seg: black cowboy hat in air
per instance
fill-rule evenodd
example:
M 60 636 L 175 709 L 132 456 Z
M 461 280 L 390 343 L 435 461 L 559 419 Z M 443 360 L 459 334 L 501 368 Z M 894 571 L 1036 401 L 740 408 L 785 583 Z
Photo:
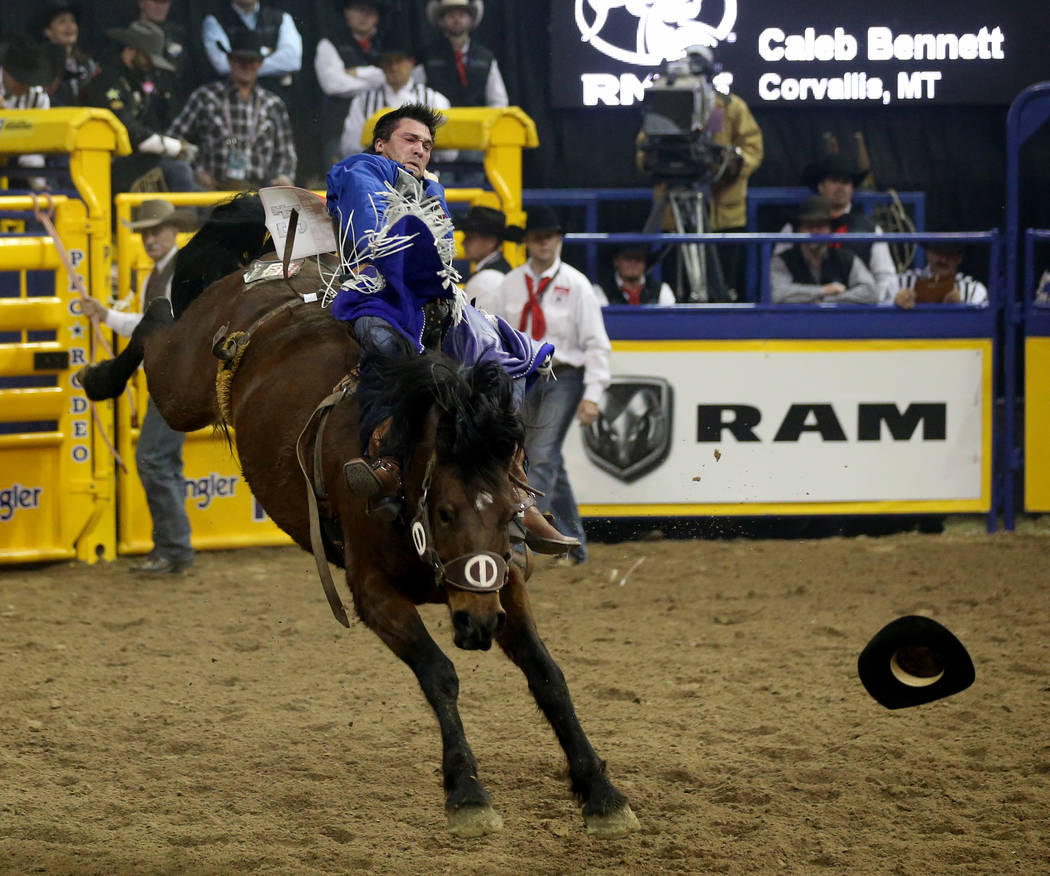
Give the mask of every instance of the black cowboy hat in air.
M 529 208 L 525 228 L 525 233 L 536 232 L 547 232 L 560 233 L 564 231 L 563 225 L 557 213 L 550 207 L 542 205 Z
M 457 230 L 495 236 L 501 240 L 519 243 L 523 240 L 524 230 L 518 226 L 506 225 L 506 215 L 501 210 L 483 206 L 472 206 L 464 217 L 455 221 L 455 226 Z
M 877 633 L 858 658 L 858 673 L 864 686 L 874 699 L 889 710 L 919 705 L 958 693 L 970 686 L 976 677 L 973 662 L 960 641 L 942 625 L 926 617 L 909 615 L 891 622 Z
M 849 178 L 856 187 L 867 175 L 868 171 L 860 169 L 855 162 L 848 156 L 840 152 L 826 154 L 803 171 L 803 183 L 816 192 L 819 182 L 830 177 Z

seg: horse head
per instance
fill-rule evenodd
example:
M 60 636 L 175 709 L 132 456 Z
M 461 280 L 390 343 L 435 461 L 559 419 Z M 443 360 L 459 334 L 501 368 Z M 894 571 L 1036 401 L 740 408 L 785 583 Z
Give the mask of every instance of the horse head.
M 439 354 L 427 354 L 397 363 L 393 372 L 403 377 L 403 368 L 416 375 L 400 404 L 390 436 L 393 451 L 408 461 L 404 476 L 405 516 L 414 552 L 433 576 L 434 584 L 449 607 L 457 647 L 487 650 L 507 619 L 499 594 L 513 573 L 509 526 L 521 509 L 521 497 L 509 478 L 511 463 L 524 438 L 524 427 L 513 405 L 510 379 L 497 365 L 483 364 L 467 369 Z

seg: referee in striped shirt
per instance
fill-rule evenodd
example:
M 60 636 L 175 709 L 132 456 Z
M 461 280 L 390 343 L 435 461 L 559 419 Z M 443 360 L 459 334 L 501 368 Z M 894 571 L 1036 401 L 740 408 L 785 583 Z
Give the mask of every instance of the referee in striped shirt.
M 52 85 L 58 79 L 59 71 L 49 47 L 23 40 L 14 40 L 0 47 L 0 109 L 50 109 L 50 100 L 46 87 Z M 45 166 L 45 157 L 39 154 L 23 154 L 18 156 L 17 162 L 20 167 L 39 168 Z M 37 177 L 25 181 L 34 191 L 47 188 L 47 178 Z
M 925 246 L 927 264 L 925 268 L 908 270 L 898 274 L 898 289 L 892 302 L 903 309 L 910 309 L 917 303 L 962 303 L 974 305 L 986 305 L 988 301 L 988 291 L 984 284 L 959 270 L 964 256 L 964 247 L 962 243 L 942 242 L 931 242 Z

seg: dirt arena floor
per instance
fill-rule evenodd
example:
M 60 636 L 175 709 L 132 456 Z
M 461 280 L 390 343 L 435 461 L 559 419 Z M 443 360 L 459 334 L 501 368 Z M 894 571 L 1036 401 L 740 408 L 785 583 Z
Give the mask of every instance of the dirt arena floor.
M 516 669 L 499 652 L 467 653 L 453 648 L 445 609 L 426 610 L 427 623 L 458 666 L 464 723 L 505 830 L 486 839 L 458 840 L 445 833 L 436 725 L 409 672 L 360 624 L 346 632 L 331 617 L 309 556 L 291 547 L 202 554 L 191 575 L 145 580 L 130 574 L 130 559 L 93 567 L 71 564 L 0 570 L 0 867 L 3 873 L 135 874 L 334 873 L 451 874 L 662 873 L 1049 873 L 1050 857 L 1050 531 L 987 536 L 978 524 L 950 527 L 943 533 L 796 541 L 644 541 L 594 545 L 588 565 L 561 569 L 544 560 L 530 587 L 540 630 L 568 679 L 584 727 L 641 821 L 641 832 L 621 841 L 590 839 L 566 787 L 564 759 Z M 867 696 L 856 675 L 856 657 L 878 628 L 902 614 L 932 615 L 959 636 L 974 658 L 977 682 L 962 694 L 919 708 L 888 712 Z

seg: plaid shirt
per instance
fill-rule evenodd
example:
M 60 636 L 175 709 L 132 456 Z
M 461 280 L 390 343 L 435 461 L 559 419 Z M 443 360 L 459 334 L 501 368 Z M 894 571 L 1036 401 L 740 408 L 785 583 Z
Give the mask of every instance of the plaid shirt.
M 218 180 L 227 178 L 227 164 L 232 148 L 244 150 L 247 158 L 246 181 L 249 185 L 266 185 L 280 173 L 294 178 L 297 160 L 290 120 L 284 103 L 278 96 L 258 86 L 254 86 L 249 99 L 246 103 L 233 83 L 227 80 L 198 87 L 190 96 L 185 106 L 168 129 L 167 134 L 197 144 L 200 149 L 197 165 Z

